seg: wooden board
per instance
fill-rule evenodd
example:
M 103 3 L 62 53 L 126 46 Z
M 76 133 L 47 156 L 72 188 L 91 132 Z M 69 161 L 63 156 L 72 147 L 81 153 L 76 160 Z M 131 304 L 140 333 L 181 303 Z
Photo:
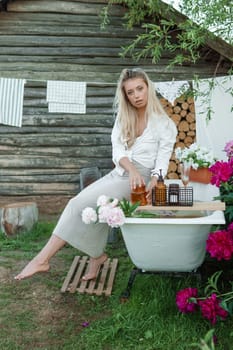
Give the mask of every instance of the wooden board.
M 154 206 L 150 205 L 144 206 L 140 206 L 136 209 L 138 210 L 147 211 L 155 211 L 170 210 L 179 211 L 177 210 L 184 211 L 195 211 L 206 210 L 210 211 L 221 210 L 225 210 L 225 204 L 224 202 L 216 201 L 212 201 L 210 202 L 194 202 L 192 206 Z
M 101 265 L 96 280 L 84 281 L 82 279 L 83 275 L 85 275 L 88 270 L 89 266 L 89 258 L 86 256 L 75 256 L 61 289 L 62 293 L 68 292 L 73 293 L 78 292 L 82 294 L 85 293 L 92 295 L 98 295 L 96 296 L 104 295 L 108 296 L 111 295 L 114 279 L 118 262 L 118 259 L 108 259 Z

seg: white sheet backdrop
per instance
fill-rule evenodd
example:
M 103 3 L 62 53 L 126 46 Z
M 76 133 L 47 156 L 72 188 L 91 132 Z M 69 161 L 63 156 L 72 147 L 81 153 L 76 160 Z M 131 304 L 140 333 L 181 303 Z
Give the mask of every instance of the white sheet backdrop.
M 198 144 L 211 148 L 213 151 L 215 156 L 220 160 L 227 160 L 226 154 L 223 149 L 227 141 L 233 140 L 233 112 L 230 111 L 233 106 L 233 76 L 229 76 L 227 77 L 219 77 L 215 78 L 215 85 L 211 95 L 211 107 L 213 111 L 210 121 L 206 121 L 206 115 L 207 105 L 203 97 L 199 96 L 195 98 L 196 128 L 196 139 Z M 194 89 L 199 89 L 199 91 L 206 92 L 209 88 L 209 83 L 211 79 L 203 79 L 197 83 L 193 82 Z

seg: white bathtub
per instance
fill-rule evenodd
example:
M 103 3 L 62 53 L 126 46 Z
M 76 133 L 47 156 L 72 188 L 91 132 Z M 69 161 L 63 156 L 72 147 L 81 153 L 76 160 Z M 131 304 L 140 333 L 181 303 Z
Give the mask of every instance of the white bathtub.
M 212 225 L 221 225 L 225 223 L 224 215 L 223 211 L 218 210 L 213 212 L 202 211 L 198 212 L 187 211 L 183 212 L 176 211 L 174 217 L 144 218 L 126 218 L 126 222 L 121 228 L 123 238 L 129 255 L 134 265 L 139 269 L 146 271 L 162 271 L 167 272 L 171 271 L 182 272 L 187 272 L 195 270 L 203 263 L 206 251 L 206 240 Z M 218 195 L 218 190 L 215 186 L 196 183 L 191 183 L 188 185 L 193 187 L 194 201 L 211 201 L 214 197 Z M 178 180 L 167 180 L 165 184 L 174 183 L 182 183 Z

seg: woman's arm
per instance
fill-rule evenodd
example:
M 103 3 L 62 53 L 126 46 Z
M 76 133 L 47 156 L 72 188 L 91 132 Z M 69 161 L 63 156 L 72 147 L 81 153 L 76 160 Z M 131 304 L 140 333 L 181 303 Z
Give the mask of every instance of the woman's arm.
M 137 185 L 141 185 L 145 184 L 143 177 L 139 173 L 136 168 L 130 160 L 131 152 L 128 150 L 126 141 L 124 142 L 122 137 L 120 128 L 118 123 L 116 119 L 112 132 L 111 137 L 113 153 L 113 158 L 112 158 L 115 165 L 120 169 L 122 174 L 123 174 L 125 170 L 129 175 L 129 180 L 131 189 L 135 189 Z
M 137 185 L 141 186 L 146 184 L 145 183 L 144 179 L 141 175 L 131 161 L 126 157 L 122 157 L 119 162 L 121 166 L 122 167 L 124 168 L 127 173 L 128 171 L 129 176 L 129 180 L 131 189 L 135 189 Z
M 163 176 L 166 176 L 169 164 L 170 159 L 172 154 L 175 142 L 176 142 L 177 130 L 176 126 L 172 119 L 168 117 L 164 118 L 166 119 L 161 119 L 159 125 L 159 135 L 160 133 L 159 142 L 159 146 L 156 160 L 155 164 L 155 168 L 152 171 L 152 175 L 159 174 L 159 169 L 162 169 L 162 172 Z

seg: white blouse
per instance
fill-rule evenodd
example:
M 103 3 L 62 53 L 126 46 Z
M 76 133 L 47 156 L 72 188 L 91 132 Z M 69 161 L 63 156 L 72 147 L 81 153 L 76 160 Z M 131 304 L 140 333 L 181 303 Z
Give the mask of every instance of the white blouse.
M 151 175 L 159 174 L 159 169 L 161 169 L 164 177 L 167 173 L 170 159 L 176 139 L 177 129 L 174 122 L 168 116 L 155 116 L 149 119 L 147 126 L 141 136 L 137 137 L 133 145 L 129 149 L 127 144 L 123 139 L 117 118 L 112 131 L 111 137 L 113 153 L 113 161 L 116 167 L 117 172 L 121 175 L 126 171 L 120 166 L 119 162 L 121 158 L 126 157 L 131 161 L 135 161 L 147 168 L 151 168 Z

